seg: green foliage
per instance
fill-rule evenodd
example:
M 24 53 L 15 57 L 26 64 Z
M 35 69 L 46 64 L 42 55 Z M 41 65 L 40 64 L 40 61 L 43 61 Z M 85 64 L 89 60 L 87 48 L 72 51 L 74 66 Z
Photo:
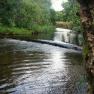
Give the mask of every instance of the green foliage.
M 51 16 L 50 17 L 51 21 L 55 26 L 56 22 L 56 12 L 52 9 L 50 9 L 50 14 Z
M 65 17 L 64 19 L 64 12 L 62 11 L 58 11 L 60 12 L 56 12 L 56 18 L 55 16 L 56 20 L 57 21 L 64 21 Z
M 47 32 L 47 26 L 53 28 L 55 27 L 53 27 L 52 16 L 52 11 L 50 9 L 50 0 L 0 0 L 0 21 L 1 25 L 9 26 L 10 27 L 15 27 L 24 28 L 29 30 L 38 31 L 44 31 L 46 30 Z
M 6 25 L 11 26 L 15 26 L 15 21 L 14 23 L 15 18 L 18 8 L 19 5 L 21 0 L 11 0 L 13 1 L 9 0 L 0 0 L 0 18 L 1 18 L 0 22 Z
M 85 59 L 88 53 L 89 53 L 89 49 L 88 44 L 87 44 L 83 46 L 83 55 Z
M 0 26 L 0 33 L 4 34 L 2 33 L 11 34 L 17 34 L 15 35 L 20 34 L 22 34 L 27 35 L 28 33 L 28 35 L 32 33 L 32 30 L 28 30 L 23 28 L 11 27 L 11 28 L 7 26 Z
M 79 13 L 79 4 L 75 1 L 77 0 L 67 0 L 69 1 L 63 4 L 64 10 L 60 12 L 57 12 L 57 17 L 56 15 L 57 20 L 56 18 L 57 21 L 70 22 L 72 23 L 72 29 L 75 31 L 80 31 L 78 32 L 82 31 L 81 25 L 80 22 L 80 17 L 75 14 Z

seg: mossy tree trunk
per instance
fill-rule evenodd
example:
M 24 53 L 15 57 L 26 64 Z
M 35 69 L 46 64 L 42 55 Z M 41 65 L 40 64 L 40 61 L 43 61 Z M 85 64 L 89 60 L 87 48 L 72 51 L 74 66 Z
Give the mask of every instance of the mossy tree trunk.
M 94 94 L 94 0 L 78 0 L 78 1 L 80 5 L 80 16 L 83 28 L 84 28 L 83 37 L 84 35 L 85 45 L 87 49 L 88 47 L 87 51 L 88 50 L 85 57 L 85 63 L 88 76 L 89 82 L 89 89 L 88 93 L 90 94 Z

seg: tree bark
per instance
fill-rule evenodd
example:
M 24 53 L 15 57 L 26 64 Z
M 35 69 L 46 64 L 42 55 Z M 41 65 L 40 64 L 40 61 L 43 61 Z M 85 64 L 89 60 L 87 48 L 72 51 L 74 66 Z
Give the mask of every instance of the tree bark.
M 84 35 L 85 45 L 87 49 L 87 52 L 85 56 L 85 61 L 86 69 L 88 76 L 89 85 L 88 94 L 94 94 L 94 0 L 78 0 L 78 1 L 80 5 L 80 16 L 83 28 L 84 28 L 83 37 Z

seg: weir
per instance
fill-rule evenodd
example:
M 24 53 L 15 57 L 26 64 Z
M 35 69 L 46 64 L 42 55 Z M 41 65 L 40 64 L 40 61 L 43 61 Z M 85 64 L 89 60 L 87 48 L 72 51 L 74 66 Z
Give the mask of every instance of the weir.
M 82 45 L 83 43 L 83 36 L 82 35 L 77 33 L 77 32 L 67 29 L 60 28 L 56 28 L 56 31 L 54 35 L 54 41 L 59 42 L 72 43 L 70 44 Z
M 43 43 L 43 44 L 50 44 L 50 45 L 59 46 L 59 47 L 68 48 L 68 49 L 74 49 L 74 50 L 82 51 L 82 48 L 80 46 L 77 46 L 76 40 L 77 38 L 76 37 L 78 36 L 75 34 L 71 32 L 74 32 L 72 30 L 69 30 L 70 29 L 56 28 L 56 32 L 54 34 L 53 40 L 33 40 L 35 42 Z M 80 44 L 82 43 L 80 42 Z M 78 37 L 79 38 L 79 37 Z M 78 40 L 79 40 L 79 39 Z
M 68 43 L 69 43 L 69 35 L 72 30 L 60 28 L 56 28 L 55 36 L 54 37 L 54 41 L 59 41 L 57 42 L 62 41 Z

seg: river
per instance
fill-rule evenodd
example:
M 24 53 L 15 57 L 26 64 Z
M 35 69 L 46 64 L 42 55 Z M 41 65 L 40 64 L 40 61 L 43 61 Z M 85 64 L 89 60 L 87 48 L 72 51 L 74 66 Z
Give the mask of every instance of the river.
M 0 39 L 0 94 L 86 94 L 87 90 L 86 75 L 85 70 L 82 63 L 82 57 L 81 52 L 70 49 L 67 49 L 39 43 L 23 41 L 10 39 Z

